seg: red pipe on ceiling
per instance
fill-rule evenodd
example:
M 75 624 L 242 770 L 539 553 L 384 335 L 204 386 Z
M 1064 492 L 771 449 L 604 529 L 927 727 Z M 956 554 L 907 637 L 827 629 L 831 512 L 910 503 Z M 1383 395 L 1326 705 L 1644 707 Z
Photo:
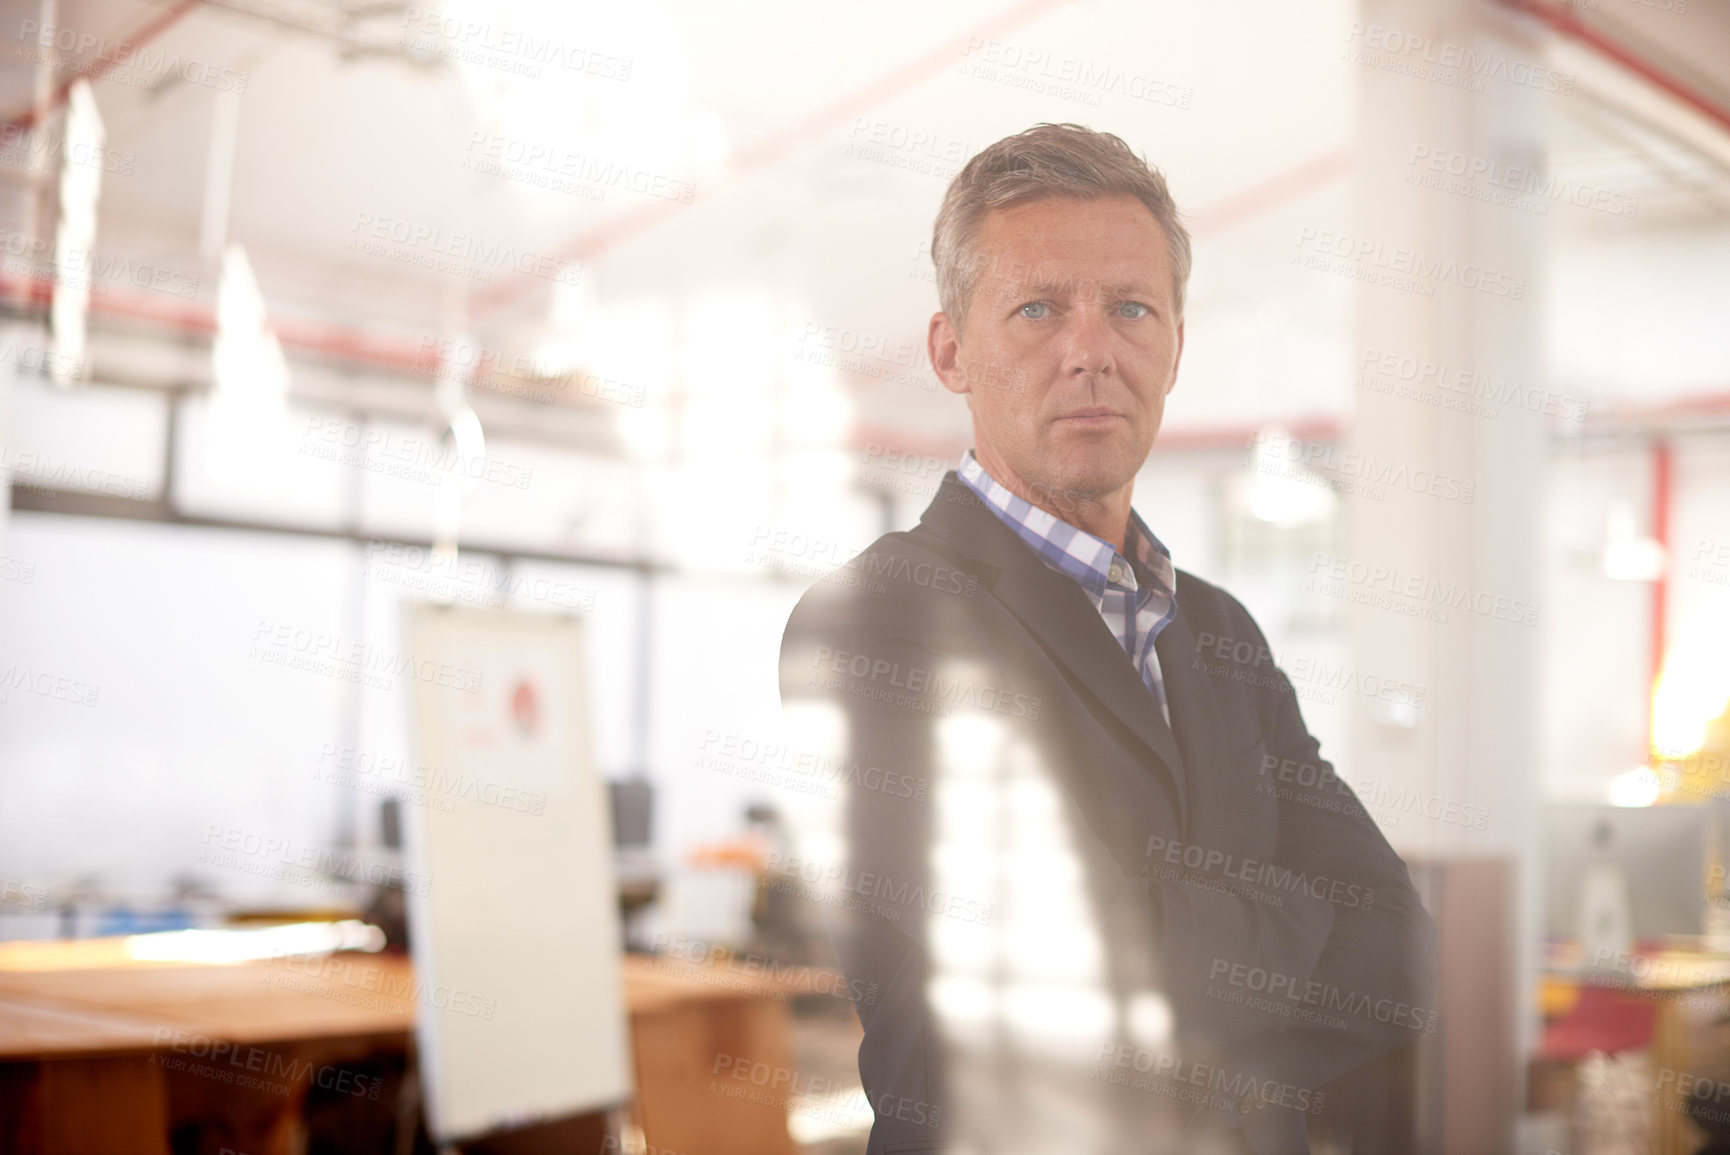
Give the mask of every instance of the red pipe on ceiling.
M 1651 535 L 1663 551 L 1661 566 L 1650 592 L 1650 639 L 1647 711 L 1648 748 L 1655 748 L 1655 735 L 1652 730 L 1653 701 L 1662 671 L 1667 645 L 1669 586 L 1672 548 L 1670 523 L 1673 498 L 1673 467 L 1672 448 L 1668 438 L 1658 437 L 1652 443 Z
M 1698 112 L 1722 128 L 1730 131 L 1730 112 L 1677 78 L 1584 21 L 1568 5 L 1546 3 L 1542 0 L 1501 0 L 1507 7 L 1531 16 L 1557 32 L 1590 48 Z
M 30 129 L 45 115 L 66 102 L 72 86 L 80 80 L 95 81 L 123 63 L 119 57 L 122 50 L 135 50 L 149 43 L 200 4 L 203 0 L 182 0 L 142 26 L 134 33 L 121 41 L 114 53 L 99 59 L 93 66 L 64 80 L 44 105 L 30 108 L 6 121 L 4 128 L 21 131 Z

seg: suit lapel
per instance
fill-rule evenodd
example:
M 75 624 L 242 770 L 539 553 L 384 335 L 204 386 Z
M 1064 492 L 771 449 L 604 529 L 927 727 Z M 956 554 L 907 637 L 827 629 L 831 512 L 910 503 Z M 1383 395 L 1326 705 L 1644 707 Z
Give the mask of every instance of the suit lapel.
M 1179 611 L 1160 633 L 1155 643 L 1168 704 L 1173 718 L 1182 720 L 1177 739 L 1186 763 L 1204 781 L 1225 765 L 1228 752 L 1223 745 L 1225 727 L 1213 686 L 1206 681 L 1207 675 L 1198 669 L 1196 661 L 1198 650 L 1193 629 L 1183 610 L 1184 600 L 1178 598 Z
M 1187 813 L 1184 762 L 1172 731 L 1133 664 L 1078 584 L 1050 568 L 952 472 L 922 517 L 922 524 L 954 545 L 966 556 L 984 564 L 981 579 L 1074 683 L 1104 706 L 1133 732 L 1170 775 L 1180 814 Z M 1182 716 L 1173 702 L 1173 718 Z

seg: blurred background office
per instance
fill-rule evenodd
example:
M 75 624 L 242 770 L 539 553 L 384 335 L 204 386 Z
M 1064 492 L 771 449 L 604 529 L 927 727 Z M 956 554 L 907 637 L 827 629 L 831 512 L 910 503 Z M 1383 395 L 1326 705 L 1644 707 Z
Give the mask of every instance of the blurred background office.
M 8 0 L 0 14 L 0 956 L 0 1017 L 30 1039 L 0 1053 L 0 1102 L 24 1148 L 55 1149 L 46 1117 L 77 1099 L 42 1070 L 121 1051 L 65 1042 L 37 1015 L 123 1014 L 49 975 L 96 964 L 40 951 L 194 929 L 339 928 L 304 951 L 390 954 L 413 922 L 418 862 L 401 829 L 467 807 L 536 820 L 534 784 L 442 772 L 417 736 L 417 691 L 465 676 L 462 660 L 429 666 L 406 633 L 412 604 L 579 622 L 582 772 L 606 784 L 608 916 L 592 932 L 622 946 L 633 1089 L 601 1123 L 614 1150 L 861 1150 L 871 1111 L 858 1092 L 849 991 L 829 965 L 810 865 L 837 862 L 845 774 L 808 755 L 829 719 L 780 707 L 775 672 L 782 625 L 801 592 L 885 531 L 909 527 L 970 441 L 965 404 L 939 388 L 925 355 L 931 220 L 950 178 L 983 145 L 1044 120 L 1116 132 L 1165 173 L 1195 236 L 1184 363 L 1136 505 L 1182 567 L 1233 590 L 1264 625 L 1312 731 L 1417 876 L 1444 936 L 1437 1028 L 1405 1059 L 1412 1107 L 1385 1125 L 1422 1151 L 1696 1151 L 1727 1120 L 1689 1101 L 1730 1102 L 1724 816 L 1730 776 L 1730 7 L 1716 0 L 1246 0 L 1225 4 L 973 0 L 949 5 L 385 0 Z M 748 1123 L 703 1121 L 740 1105 L 701 1086 L 760 1061 L 748 1047 L 701 1051 L 697 1026 L 650 1028 L 660 998 L 744 1001 L 782 1086 Z M 182 1150 L 210 1150 L 234 1088 L 164 1065 L 117 1078 Z M 393 1102 L 374 1150 L 427 1139 L 406 1030 L 347 1062 Z M 318 1079 L 265 1100 L 271 1150 L 321 1149 Z M 532 872 L 492 899 L 521 912 L 566 910 L 572 879 Z M 1375 1150 L 1364 1129 L 1320 1121 L 1317 1148 Z M 704 1079 L 676 1086 L 657 1048 L 693 1047 Z M 506 704 L 525 735 L 549 708 L 530 686 Z

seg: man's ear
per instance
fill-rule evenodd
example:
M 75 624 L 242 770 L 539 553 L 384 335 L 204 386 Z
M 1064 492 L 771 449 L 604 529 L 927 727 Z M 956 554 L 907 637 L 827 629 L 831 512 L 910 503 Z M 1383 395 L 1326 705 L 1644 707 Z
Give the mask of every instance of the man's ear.
M 933 369 L 946 389 L 954 393 L 965 394 L 970 392 L 965 373 L 960 363 L 959 333 L 946 312 L 938 312 L 932 316 L 928 329 L 928 355 Z
M 1175 387 L 1184 346 L 1184 322 L 1180 319 L 1177 329 L 1176 351 L 1174 357 L 1171 380 L 1166 392 L 1168 396 Z

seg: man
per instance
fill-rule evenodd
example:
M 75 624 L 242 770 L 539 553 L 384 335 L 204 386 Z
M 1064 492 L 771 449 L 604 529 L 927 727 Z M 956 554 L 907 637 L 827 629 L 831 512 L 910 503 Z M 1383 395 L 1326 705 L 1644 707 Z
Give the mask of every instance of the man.
M 888 534 L 799 602 L 782 641 L 782 699 L 849 767 L 844 860 L 826 872 L 832 937 L 864 1028 L 859 1071 L 875 1116 L 869 1151 L 1308 1151 L 1305 1117 L 1320 1108 L 1323 1083 L 1433 1028 L 1433 929 L 1397 856 L 1319 752 L 1254 620 L 1231 595 L 1182 571 L 1132 507 L 1133 481 L 1152 448 L 1181 357 L 1189 243 L 1163 179 L 1116 137 L 1072 125 L 1041 125 L 988 147 L 958 173 L 937 216 L 932 249 L 942 310 L 929 323 L 929 357 L 945 388 L 968 399 L 974 443 L 911 532 Z

